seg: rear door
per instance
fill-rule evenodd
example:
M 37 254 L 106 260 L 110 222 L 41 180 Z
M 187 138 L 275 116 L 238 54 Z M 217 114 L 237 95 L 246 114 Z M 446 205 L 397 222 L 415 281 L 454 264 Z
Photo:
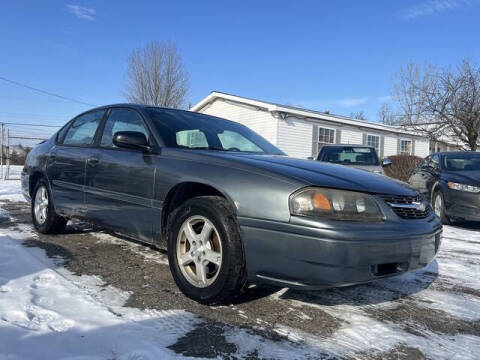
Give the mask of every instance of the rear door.
M 56 144 L 51 151 L 47 162 L 46 169 L 47 175 L 50 182 L 54 204 L 58 212 L 70 216 L 82 216 L 85 214 L 83 185 L 85 185 L 85 164 L 91 153 L 95 136 L 106 110 L 97 110 L 81 115 L 76 118 L 63 130 L 59 133 L 59 137 Z
M 154 227 L 160 224 L 160 210 L 153 207 L 155 165 L 156 155 L 145 153 L 141 151 L 121 148 L 116 147 L 112 142 L 113 135 L 119 131 L 138 131 L 144 133 L 149 141 L 153 141 L 149 131 L 141 115 L 135 110 L 128 108 L 112 108 L 108 114 L 96 147 L 91 156 L 87 161 L 86 172 L 86 197 L 87 217 L 104 226 L 116 231 L 150 243 L 153 239 Z

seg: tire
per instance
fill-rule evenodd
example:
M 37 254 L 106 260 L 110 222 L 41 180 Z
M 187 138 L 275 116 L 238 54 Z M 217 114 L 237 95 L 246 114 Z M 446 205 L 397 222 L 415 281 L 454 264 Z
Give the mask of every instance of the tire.
M 50 190 L 46 180 L 41 178 L 35 185 L 31 202 L 31 211 L 32 221 L 36 230 L 41 233 L 46 234 L 50 234 L 62 232 L 66 228 L 67 219 L 64 218 L 56 214 Z M 43 197 L 43 208 L 41 205 Z M 39 212 L 41 212 L 42 216 L 39 216 Z M 40 211 L 40 209 L 44 209 L 44 211 Z
M 441 220 L 442 224 L 447 225 L 451 224 L 451 220 L 449 218 L 445 213 L 445 204 L 444 197 L 442 193 L 443 192 L 436 190 L 433 196 L 432 202 L 432 206 L 435 213 Z M 438 210 L 437 207 L 441 207 Z
M 224 198 L 216 196 L 202 196 L 188 200 L 168 216 L 168 255 L 171 273 L 177 285 L 186 296 L 202 304 L 225 304 L 229 303 L 244 292 L 247 286 L 247 276 L 244 251 L 239 228 L 232 209 Z M 186 224 L 190 224 L 194 233 L 189 232 Z M 213 258 L 219 265 L 206 259 Z M 202 230 L 211 228 L 211 232 L 205 231 L 205 236 Z M 205 275 L 203 278 L 201 268 Z

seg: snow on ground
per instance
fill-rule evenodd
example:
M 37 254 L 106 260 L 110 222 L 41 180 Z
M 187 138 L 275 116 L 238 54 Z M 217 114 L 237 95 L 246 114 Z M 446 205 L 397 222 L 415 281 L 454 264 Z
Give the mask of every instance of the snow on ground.
M 5 200 L 16 201 L 24 201 L 25 199 L 21 194 L 19 181 L 14 180 L 8 181 L 4 181 L 0 178 L 0 198 Z M 10 173 L 12 173 L 19 178 L 21 172 L 22 166 L 10 166 Z M 6 166 L 3 166 L 3 175 L 6 171 Z
M 20 242 L 28 235 L 22 232 L 0 230 L 0 345 L 0 359 L 57 359 L 66 358 L 103 359 L 107 358 L 124 359 L 164 359 L 174 357 L 172 351 L 165 348 L 191 329 L 198 319 L 190 313 L 182 311 L 143 311 L 122 306 L 128 295 L 113 288 L 103 288 L 101 280 L 87 276 L 78 277 L 59 269 L 44 256 L 43 251 L 25 248 Z M 10 198 L 16 186 L 18 194 L 19 181 L 0 183 L 1 199 Z
M 284 303 L 306 321 L 315 321 L 304 313 L 306 308 L 314 308 L 335 318 L 341 323 L 331 336 L 313 336 L 277 322 L 275 330 L 293 342 L 274 342 L 235 326 L 226 331 L 226 338 L 237 346 L 236 356 L 243 358 L 255 351 L 258 356 L 277 359 L 300 359 L 320 354 L 356 358 L 361 354 L 386 354 L 404 345 L 418 350 L 430 359 L 477 359 L 480 348 L 480 228 L 445 226 L 443 243 L 436 260 L 424 269 L 365 285 L 303 294 L 284 289 L 269 296 L 271 301 Z M 133 309 L 123 306 L 129 294 L 110 286 L 104 287 L 101 279 L 94 276 L 76 276 L 52 263 L 40 249 L 22 247 L 22 240 L 33 233 L 31 227 L 19 225 L 16 229 L 0 229 L 0 345 L 0 359 L 58 358 L 81 359 L 113 358 L 124 359 L 168 359 L 180 356 L 166 348 L 203 321 L 188 311 L 161 311 Z M 0 199 L 19 200 L 19 181 L 6 182 L 0 181 Z M 132 251 L 164 265 L 167 259 L 142 251 L 142 246 L 132 243 Z M 99 241 L 112 242 L 123 241 L 102 233 L 94 233 Z M 238 310 L 240 316 L 246 316 L 244 310 Z
M 193 314 L 182 310 L 142 310 L 123 306 L 129 294 L 110 286 L 105 287 L 101 279 L 94 276 L 75 276 L 46 257 L 43 250 L 36 248 L 28 248 L 22 245 L 22 241 L 35 235 L 31 228 L 21 227 L 0 229 L 0 360 L 15 359 L 86 359 L 113 359 L 136 360 L 185 358 L 167 348 L 203 321 Z M 231 335 L 237 342 L 237 358 L 243 358 L 249 355 L 252 348 L 262 357 L 287 360 L 309 358 L 320 352 L 315 348 L 302 349 L 291 343 L 264 339 L 243 329 L 236 328 Z M 20 181 L 0 181 L 0 200 L 19 200 Z M 0 221 L 6 214 L 0 207 Z

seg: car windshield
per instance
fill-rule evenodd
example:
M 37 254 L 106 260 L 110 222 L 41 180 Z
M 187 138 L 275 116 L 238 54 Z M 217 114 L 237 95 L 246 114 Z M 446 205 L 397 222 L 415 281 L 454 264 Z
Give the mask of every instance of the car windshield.
M 443 166 L 445 170 L 452 171 L 480 171 L 480 154 L 465 153 L 463 154 L 446 154 L 443 158 Z
M 344 146 L 325 146 L 321 151 L 321 155 L 319 159 L 321 161 L 346 165 L 365 166 L 379 166 L 379 160 L 376 153 L 375 148 L 366 147 Z
M 179 111 L 164 109 L 148 108 L 147 111 L 167 147 L 214 150 L 221 151 L 243 152 L 263 154 L 280 155 L 285 155 L 283 152 L 253 131 L 242 125 L 231 121 L 211 116 L 185 111 Z

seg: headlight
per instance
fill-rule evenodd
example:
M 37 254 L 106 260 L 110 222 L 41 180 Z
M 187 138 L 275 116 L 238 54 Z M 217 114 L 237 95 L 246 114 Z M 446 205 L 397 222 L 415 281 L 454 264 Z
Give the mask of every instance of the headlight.
M 315 217 L 320 217 L 339 220 L 368 221 L 379 221 L 385 218 L 374 198 L 368 194 L 350 191 L 339 190 L 324 188 L 306 188 L 295 193 L 290 196 L 290 211 L 292 215 Z
M 473 186 L 469 185 L 451 182 L 447 182 L 448 187 L 451 189 L 456 190 L 469 192 L 476 193 L 480 192 L 480 187 Z

